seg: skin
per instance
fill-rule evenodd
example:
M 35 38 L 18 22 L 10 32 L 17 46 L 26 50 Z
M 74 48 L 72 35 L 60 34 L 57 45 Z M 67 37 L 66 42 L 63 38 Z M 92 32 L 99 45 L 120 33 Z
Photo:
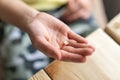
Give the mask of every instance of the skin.
M 17 26 L 17 27 L 26 32 L 27 32 L 32 42 L 32 43 L 36 48 L 37 49 L 43 52 L 43 53 L 49 57 L 51 57 L 58 60 L 73 62 L 85 62 L 86 60 L 86 56 L 87 56 L 91 55 L 94 51 L 94 47 L 93 46 L 88 44 L 88 41 L 84 38 L 80 36 L 75 33 L 65 24 L 59 20 L 52 16 L 48 14 L 43 12 L 39 12 L 36 10 L 28 6 L 19 0 L 15 0 L 14 2 L 10 0 L 0 0 L 0 11 L 3 11 L 1 12 L 0 13 L 0 17 L 2 20 Z M 68 45 L 64 45 L 64 41 L 66 40 L 70 43 Z M 20 5 L 22 7 L 19 7 Z M 17 6 L 18 4 L 19 6 Z
M 91 7 L 90 0 L 68 0 L 68 2 L 67 7 L 65 12 L 61 17 L 60 19 L 65 22 L 68 23 L 72 22 L 79 19 L 85 19 L 89 18 L 91 11 Z

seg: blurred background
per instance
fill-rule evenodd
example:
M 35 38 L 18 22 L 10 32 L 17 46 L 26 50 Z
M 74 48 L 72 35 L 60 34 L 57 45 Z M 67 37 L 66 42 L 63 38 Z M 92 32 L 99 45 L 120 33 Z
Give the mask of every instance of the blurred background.
M 50 63 L 53 59 L 50 59 L 47 57 L 41 52 L 35 49 L 32 45 L 30 40 L 28 36 L 25 32 L 23 32 L 17 28 L 12 26 L 12 25 L 2 22 L 1 24 L 0 22 L 0 80 L 26 80 L 31 76 L 41 69 L 43 68 Z M 91 0 L 92 8 L 92 13 L 91 17 L 87 20 L 86 21 L 82 21 L 82 25 L 80 26 L 84 26 L 87 28 L 80 28 L 73 24 L 80 23 L 78 22 L 74 23 L 69 25 L 71 28 L 72 30 L 81 35 L 84 37 L 85 37 L 95 30 L 100 27 L 100 28 L 104 29 L 105 28 L 107 23 L 116 15 L 119 13 L 120 9 L 120 0 Z M 86 26 L 89 26 L 84 24 L 86 23 L 93 27 L 90 29 Z M 58 13 L 54 13 L 55 16 L 57 14 L 58 16 Z M 89 32 L 85 33 L 85 31 L 86 30 Z M 48 12 L 48 13 L 52 13 L 54 12 Z M 95 19 L 94 20 L 94 21 L 91 20 Z M 73 27 L 70 26 L 75 26 Z M 62 11 L 61 9 L 60 11 Z

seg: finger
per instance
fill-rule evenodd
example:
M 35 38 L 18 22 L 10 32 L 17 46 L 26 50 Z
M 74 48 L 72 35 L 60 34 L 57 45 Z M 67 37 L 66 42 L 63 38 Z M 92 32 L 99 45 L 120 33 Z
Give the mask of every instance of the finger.
M 69 32 L 68 33 L 68 38 L 71 39 L 72 39 L 78 42 L 79 43 L 88 43 L 88 41 L 84 38 L 81 36 L 77 34 L 72 31 L 71 31 Z
M 71 14 L 73 15 L 68 15 L 70 16 L 65 18 L 67 22 L 68 23 L 69 23 L 76 20 L 81 19 L 88 19 L 89 18 L 91 13 L 90 12 L 90 11 L 85 10 L 87 9 L 82 8 L 82 9 L 73 13 Z
M 69 17 L 76 12 L 80 10 L 81 6 L 80 5 L 76 5 L 76 1 L 74 0 L 69 0 L 67 7 L 67 9 L 63 15 L 62 15 L 60 19 L 65 22 L 67 22 L 67 18 Z
M 89 44 L 79 43 L 74 40 L 70 39 L 69 41 L 68 39 L 68 44 L 69 42 L 68 46 L 71 46 L 75 48 L 90 48 L 94 50 L 94 47 Z
M 73 13 L 73 14 L 66 18 L 66 19 L 68 23 L 79 19 L 82 17 L 81 10 L 79 11 Z
M 63 22 L 69 23 L 77 19 L 80 19 L 79 18 L 80 14 L 79 16 L 75 14 L 79 11 L 70 12 L 72 11 L 67 10 L 60 18 L 60 20 L 65 21 Z M 74 17 L 75 15 L 76 17 Z M 73 18 L 77 18 L 75 19 Z
M 84 56 L 72 53 L 62 50 L 61 51 L 61 60 L 64 61 L 72 62 L 70 61 L 75 62 L 81 62 L 81 63 L 86 61 L 86 57 L 84 57 Z
M 66 23 L 68 23 L 67 19 L 68 19 L 69 16 L 73 14 L 74 13 L 68 10 L 60 17 L 60 20 Z
M 54 46 L 49 43 L 46 39 L 42 38 L 38 39 L 35 43 L 37 43 L 35 45 L 37 48 L 38 49 L 44 53 L 49 57 L 51 57 L 59 60 L 61 57 L 61 55 L 60 50 L 59 50 Z
M 84 19 L 85 19 L 85 20 L 89 18 L 91 13 L 91 12 L 85 9 L 81 9 L 80 15 L 82 16 L 79 18 Z
M 69 46 L 64 46 L 62 49 L 65 51 L 76 54 L 86 56 L 91 55 L 93 53 L 93 49 L 89 48 L 76 48 Z

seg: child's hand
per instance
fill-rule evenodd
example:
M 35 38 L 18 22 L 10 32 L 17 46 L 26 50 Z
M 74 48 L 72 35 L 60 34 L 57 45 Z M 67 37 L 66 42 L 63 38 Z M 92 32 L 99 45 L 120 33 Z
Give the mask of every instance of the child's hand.
M 78 19 L 86 19 L 90 16 L 91 10 L 90 0 L 68 0 L 68 3 L 67 8 L 65 12 L 61 17 L 60 19 L 65 22 L 68 23 L 74 21 Z
M 76 34 L 72 31 L 71 31 L 69 27 L 57 19 L 45 13 L 39 13 L 35 18 L 30 24 L 28 24 L 27 28 L 26 32 L 27 31 L 29 35 L 34 46 L 45 54 L 49 57 L 55 58 L 56 59 L 65 61 L 80 62 L 85 62 L 86 56 L 90 55 L 94 52 L 94 48 L 91 45 L 87 44 L 87 43 L 86 39 Z

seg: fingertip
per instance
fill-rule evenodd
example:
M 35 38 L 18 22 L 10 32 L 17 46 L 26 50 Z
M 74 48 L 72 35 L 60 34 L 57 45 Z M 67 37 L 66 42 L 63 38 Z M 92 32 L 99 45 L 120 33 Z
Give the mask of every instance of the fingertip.
M 89 49 L 89 55 L 93 55 L 91 54 L 95 51 L 93 49 Z
M 89 56 L 93 54 L 94 50 L 92 49 L 88 49 L 88 53 L 87 51 L 88 54 L 87 55 Z
M 81 63 L 85 63 L 86 61 L 86 57 L 82 57 L 80 61 Z
M 88 40 L 84 39 L 83 42 L 87 44 L 88 44 Z
M 92 46 L 93 52 L 95 51 L 95 47 Z
M 84 56 L 88 56 L 92 55 L 94 51 L 92 50 L 94 49 L 88 48 L 84 48 L 82 53 L 80 53 Z
M 88 43 L 88 44 L 93 51 L 94 52 L 95 51 L 95 47 L 92 45 Z

